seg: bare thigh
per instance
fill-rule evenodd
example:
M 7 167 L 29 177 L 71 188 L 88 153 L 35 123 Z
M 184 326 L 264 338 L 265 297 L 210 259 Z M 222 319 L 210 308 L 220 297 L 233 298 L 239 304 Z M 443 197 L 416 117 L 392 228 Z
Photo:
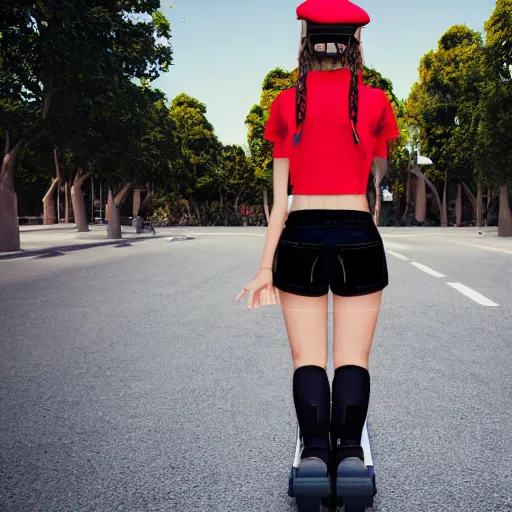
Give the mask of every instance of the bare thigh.
M 343 297 L 333 294 L 333 351 L 334 367 L 337 368 L 343 365 L 357 365 L 368 369 L 370 353 L 381 302 L 382 290 L 375 293 L 353 297 Z
M 328 295 L 317 297 L 304 297 L 279 290 L 279 295 L 295 368 L 307 365 L 314 365 L 326 368 L 327 362 L 327 334 Z

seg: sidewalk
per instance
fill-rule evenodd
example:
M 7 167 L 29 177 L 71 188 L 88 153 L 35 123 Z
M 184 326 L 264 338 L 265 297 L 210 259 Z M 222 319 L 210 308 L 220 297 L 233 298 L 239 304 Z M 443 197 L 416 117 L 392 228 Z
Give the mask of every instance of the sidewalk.
M 122 239 L 111 240 L 107 238 L 107 225 L 99 225 L 93 224 L 89 225 L 90 232 L 77 233 L 75 224 L 55 224 L 53 225 L 30 225 L 20 226 L 20 233 L 21 251 L 0 253 L 0 260 L 28 257 L 58 251 L 68 252 L 106 245 L 115 245 L 152 239 L 156 239 L 178 235 L 183 236 L 177 229 L 173 233 L 171 229 L 157 229 L 157 234 L 136 234 L 135 228 L 128 226 L 122 226 Z

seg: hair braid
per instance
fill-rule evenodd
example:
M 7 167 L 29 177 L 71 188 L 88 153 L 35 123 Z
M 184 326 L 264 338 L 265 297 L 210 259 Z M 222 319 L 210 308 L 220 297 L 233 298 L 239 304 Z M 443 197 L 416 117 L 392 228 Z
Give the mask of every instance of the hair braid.
M 358 116 L 358 93 L 359 73 L 362 67 L 362 62 L 359 44 L 357 41 L 352 40 L 347 49 L 347 63 L 351 73 L 351 79 L 349 93 L 349 117 L 351 121 L 352 129 L 355 143 L 359 144 L 359 138 L 356 127 Z
M 307 41 L 300 55 L 299 62 L 299 70 L 296 91 L 296 131 L 294 139 L 294 145 L 298 145 L 306 115 L 307 97 L 307 86 L 306 84 L 307 74 L 310 69 L 311 65 L 312 56 L 309 42 Z

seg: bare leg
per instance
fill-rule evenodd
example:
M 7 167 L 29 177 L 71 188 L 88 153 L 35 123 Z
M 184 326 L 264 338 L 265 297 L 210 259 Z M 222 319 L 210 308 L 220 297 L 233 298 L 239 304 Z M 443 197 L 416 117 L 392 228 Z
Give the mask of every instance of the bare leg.
M 353 297 L 342 297 L 334 295 L 333 303 L 334 315 L 333 355 L 335 369 L 332 387 L 331 443 L 334 449 L 333 458 L 336 469 L 336 491 L 339 499 L 349 499 L 359 506 L 358 510 L 364 510 L 365 505 L 374 493 L 373 483 L 364 463 L 364 454 L 361 444 L 362 433 L 368 410 L 370 391 L 369 357 L 381 302 L 382 291 L 376 293 Z M 354 487 L 356 480 L 358 491 L 354 496 Z M 364 480 L 366 485 L 360 486 Z
M 382 291 L 375 293 L 353 297 L 347 297 L 333 296 L 333 318 L 334 322 L 333 333 L 333 356 L 335 368 L 345 365 L 356 365 L 368 369 L 370 352 L 381 303 Z
M 324 480 L 326 491 L 328 491 L 327 469 L 329 460 L 330 394 L 330 385 L 326 370 L 327 358 L 327 325 L 328 295 L 320 297 L 307 297 L 286 293 L 280 291 L 280 299 L 289 338 L 294 365 L 293 382 L 293 397 L 299 425 L 304 444 L 301 466 L 304 470 L 303 459 L 310 459 L 306 464 L 313 464 L 320 472 L 317 476 Z M 322 461 L 318 469 L 319 458 Z
M 328 295 L 317 297 L 304 297 L 279 290 L 279 294 L 295 369 L 307 365 L 314 365 L 325 368 L 327 364 L 327 327 Z

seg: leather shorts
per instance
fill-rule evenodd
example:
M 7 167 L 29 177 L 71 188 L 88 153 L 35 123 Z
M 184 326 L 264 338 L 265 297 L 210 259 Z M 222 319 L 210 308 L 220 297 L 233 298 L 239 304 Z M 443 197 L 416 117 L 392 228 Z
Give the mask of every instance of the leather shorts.
M 345 296 L 356 296 L 380 291 L 388 285 L 388 270 L 383 241 L 370 213 L 356 210 L 298 210 L 290 213 L 276 248 L 273 263 L 273 285 L 283 291 L 305 296 L 321 296 L 327 294 L 329 289 L 336 295 Z

